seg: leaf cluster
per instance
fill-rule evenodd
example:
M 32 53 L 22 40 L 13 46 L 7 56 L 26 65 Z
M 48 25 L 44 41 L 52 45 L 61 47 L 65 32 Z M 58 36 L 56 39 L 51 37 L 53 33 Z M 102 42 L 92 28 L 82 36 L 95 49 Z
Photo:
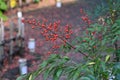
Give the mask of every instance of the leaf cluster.
M 0 18 L 1 18 L 4 20 L 8 18 L 3 14 L 3 11 L 7 10 L 7 5 L 4 0 L 0 0 Z

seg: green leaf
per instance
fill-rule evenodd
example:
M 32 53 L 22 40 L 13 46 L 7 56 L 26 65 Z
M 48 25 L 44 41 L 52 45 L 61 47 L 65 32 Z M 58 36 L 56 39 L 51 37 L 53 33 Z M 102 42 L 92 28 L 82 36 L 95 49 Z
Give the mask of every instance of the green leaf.
M 120 73 L 115 76 L 116 78 L 114 79 L 119 80 L 120 78 Z
M 33 76 L 34 75 L 30 74 L 29 79 L 30 80 L 32 80 Z
M 54 68 L 53 76 L 53 80 L 59 80 L 59 77 L 56 75 L 58 74 L 56 74 L 58 69 L 56 68 Z
M 23 76 L 19 76 L 16 80 L 22 80 L 27 76 L 25 75 L 21 75 Z
M 114 52 L 114 48 L 109 48 L 105 49 L 107 53 L 113 53 Z
M 117 31 L 118 32 L 120 28 L 119 26 L 114 27 L 116 28 L 112 28 L 112 34 L 114 34 L 115 32 L 115 35 Z
M 106 20 L 107 24 L 111 25 L 112 21 L 111 19 L 108 19 Z
M 1 17 L 4 21 L 8 19 L 0 10 L 0 19 Z
M 0 5 L 0 9 L 3 10 L 7 10 L 7 4 L 6 6 L 5 2 L 1 2 Z
M 80 74 L 80 70 L 82 69 L 78 70 L 80 69 L 77 69 L 74 71 L 73 80 L 77 80 Z
M 83 40 L 90 41 L 90 38 L 85 37 L 84 39 L 83 37 Z
M 90 75 L 86 76 L 90 78 L 90 80 L 96 80 L 95 77 L 96 76 Z
M 103 27 L 99 25 L 100 26 L 96 27 L 96 31 L 100 32 L 101 31 Z
M 90 80 L 90 78 L 88 77 L 81 77 L 80 80 Z
M 72 69 L 68 74 L 67 78 L 68 76 L 67 80 L 72 80 L 73 77 L 75 73 L 74 69 Z
M 96 30 L 93 28 L 87 28 L 87 30 L 92 32 Z
M 60 59 L 60 56 L 56 54 L 51 54 L 50 56 L 46 61 L 47 63 L 45 63 L 47 67 L 48 63 L 49 63 L 49 64 L 55 62 L 56 59 Z
M 55 64 L 48 67 L 50 68 L 46 69 L 45 68 L 44 76 L 44 80 L 46 80 L 49 76 L 53 74 L 53 72 L 55 69 Z
M 101 61 L 101 67 L 103 72 L 106 70 L 106 66 L 105 62 Z
M 112 39 L 112 44 L 114 44 L 119 37 L 117 36 Z
M 116 24 L 115 22 L 112 27 L 112 29 L 116 28 L 116 26 L 118 26 L 117 22 Z
M 120 28 L 119 30 L 115 32 L 116 35 L 120 35 Z
M 90 46 L 94 46 L 96 43 L 96 42 L 91 40 L 89 43 Z
M 110 58 L 110 55 L 107 55 L 105 59 L 105 63 L 106 61 L 107 63 Z
M 63 59 L 68 60 L 66 61 L 70 60 L 68 56 L 64 56 Z
M 46 67 L 48 63 L 49 62 L 45 61 L 41 64 L 40 63 L 40 67 L 44 68 L 45 67 Z
M 46 71 L 45 71 L 43 76 L 44 80 L 47 80 L 48 77 L 51 69 L 49 70 L 50 69 L 46 69 Z
M 105 39 L 103 39 L 101 44 L 103 47 L 106 43 L 107 41 L 106 37 Z
M 61 48 L 65 53 L 69 52 L 71 48 L 67 43 L 66 45 L 62 45 Z
M 39 69 L 37 69 L 34 73 L 35 77 L 34 75 L 33 78 L 34 80 L 37 76 L 41 75 L 40 74 L 44 69 L 43 70 L 40 66 Z
M 92 62 L 88 63 L 88 65 L 94 65 L 95 63 L 96 62 Z
M 0 16 L 3 15 L 2 11 L 0 11 Z
M 119 24 L 120 24 L 120 19 L 116 20 L 116 23 Z
M 40 0 L 33 0 L 34 3 L 38 3 Z
M 116 62 L 114 66 L 114 69 L 120 70 L 120 62 Z
M 74 68 L 74 66 L 67 66 L 64 70 L 65 73 L 67 74 L 72 72 Z
M 57 77 L 60 77 L 63 71 L 63 70 L 64 69 L 60 68 L 58 69 L 56 75 L 57 73 Z

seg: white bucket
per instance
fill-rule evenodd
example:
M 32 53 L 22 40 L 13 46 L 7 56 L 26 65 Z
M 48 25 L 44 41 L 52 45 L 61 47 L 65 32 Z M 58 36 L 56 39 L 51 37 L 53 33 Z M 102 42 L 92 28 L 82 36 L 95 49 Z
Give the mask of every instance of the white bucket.
M 61 1 L 57 1 L 56 4 L 56 5 L 57 8 L 61 8 L 62 6 L 62 2 Z
M 23 12 L 19 11 L 17 13 L 18 18 L 22 18 L 22 13 Z
M 18 63 L 19 61 L 19 66 L 20 74 L 23 75 L 28 73 L 27 64 L 27 60 L 23 58 L 19 59 Z
M 28 44 L 29 51 L 33 53 L 35 52 L 35 39 L 31 38 L 30 37 Z

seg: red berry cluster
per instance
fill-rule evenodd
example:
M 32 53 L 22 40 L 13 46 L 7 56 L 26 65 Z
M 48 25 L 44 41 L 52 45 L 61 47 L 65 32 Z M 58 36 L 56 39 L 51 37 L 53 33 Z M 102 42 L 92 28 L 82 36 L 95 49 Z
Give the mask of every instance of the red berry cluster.
M 91 21 L 88 16 L 81 7 L 80 12 L 82 14 L 81 19 L 86 23 L 89 25 L 91 24 Z
M 71 26 L 67 25 L 66 25 L 64 29 L 65 34 L 65 38 L 68 39 L 69 39 L 72 33 L 73 33 L 71 29 Z
M 88 16 L 82 8 L 81 7 L 80 12 L 82 15 L 81 19 L 89 26 L 87 27 L 90 27 L 91 21 Z M 86 34 L 90 36 L 86 36 L 91 40 L 93 40 L 97 39 L 96 36 L 97 35 L 96 31 L 89 32 L 91 31 L 86 30 Z M 97 48 L 95 44 L 92 48 L 95 48 L 93 49 Z M 85 40 L 81 41 L 86 43 L 88 41 Z
M 48 41 L 52 42 L 53 46 L 52 45 L 52 50 L 53 52 L 53 49 L 58 49 L 60 46 L 60 44 L 65 44 L 67 39 L 69 39 L 70 38 L 72 33 L 71 26 L 67 24 L 67 25 L 63 27 L 61 26 L 60 25 L 60 21 L 56 21 L 52 23 L 48 23 L 47 20 L 42 20 L 42 22 L 39 21 L 35 19 L 31 19 L 25 18 L 27 19 L 22 19 L 22 22 L 27 23 L 32 25 L 31 29 L 32 27 L 32 29 L 39 28 L 40 28 L 40 34 L 44 37 L 46 41 Z M 47 55 L 50 55 L 52 52 L 51 51 L 48 51 Z M 58 44 L 58 40 L 62 42 L 59 42 L 59 44 Z M 60 39 L 62 40 L 59 40 Z

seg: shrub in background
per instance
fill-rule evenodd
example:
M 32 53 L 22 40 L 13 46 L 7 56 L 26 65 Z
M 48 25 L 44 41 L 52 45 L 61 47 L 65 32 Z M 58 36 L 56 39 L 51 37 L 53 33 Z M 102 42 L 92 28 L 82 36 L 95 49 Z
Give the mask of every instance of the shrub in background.
M 4 0 L 0 0 L 0 19 L 1 17 L 4 21 L 5 20 L 8 18 L 2 13 L 7 10 L 7 6 Z

